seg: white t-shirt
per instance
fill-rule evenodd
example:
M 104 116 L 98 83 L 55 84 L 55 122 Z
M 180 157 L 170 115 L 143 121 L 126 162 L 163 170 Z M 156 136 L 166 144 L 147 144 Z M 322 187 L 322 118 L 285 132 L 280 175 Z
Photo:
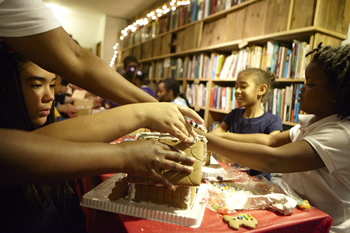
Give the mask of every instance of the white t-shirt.
M 53 15 L 50 9 L 46 7 L 44 3 L 40 0 L 0 0 L 0 37 L 20 37 L 38 34 L 54 29 L 61 26 L 59 22 Z
M 178 96 L 171 102 L 173 103 L 187 107 L 191 107 L 189 106 L 188 106 L 185 100 L 186 99 L 184 99 L 179 96 Z
M 314 123 L 314 115 L 300 115 L 300 125 L 297 125 L 290 130 L 290 137 L 292 141 L 305 140 L 314 148 L 324 163 L 326 167 L 320 169 L 304 172 L 284 174 L 283 178 L 294 191 L 304 199 L 309 200 L 310 204 L 330 215 L 333 219 L 331 230 L 335 232 L 350 232 L 350 125 L 349 116 L 343 119 L 337 118 L 337 115 L 332 115 Z

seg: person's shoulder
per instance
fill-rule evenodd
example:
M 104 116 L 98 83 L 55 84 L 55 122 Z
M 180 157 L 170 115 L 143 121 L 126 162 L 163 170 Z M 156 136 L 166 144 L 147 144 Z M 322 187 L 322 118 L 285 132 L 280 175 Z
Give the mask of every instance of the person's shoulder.
M 267 118 L 278 119 L 282 119 L 277 115 L 270 113 L 272 112 L 265 111 L 263 115 L 263 116 Z
M 173 103 L 189 107 L 187 104 L 185 99 L 179 96 L 177 97 L 172 101 Z
M 6 37 L 18 37 L 34 35 L 46 32 L 52 30 L 61 26 L 60 22 L 55 18 L 50 9 L 46 7 L 44 3 L 40 0 L 34 0 L 30 1 L 22 0 L 16 1 L 2 1 L 0 9 L 0 19 L 6 17 L 5 21 L 0 20 L 0 35 Z M 35 15 L 35 20 L 29 20 L 34 17 Z

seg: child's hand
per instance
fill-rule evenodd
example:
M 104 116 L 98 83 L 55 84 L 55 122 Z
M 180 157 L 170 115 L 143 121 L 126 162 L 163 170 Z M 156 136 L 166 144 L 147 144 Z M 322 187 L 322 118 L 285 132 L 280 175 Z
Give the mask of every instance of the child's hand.
M 154 140 L 136 140 L 138 141 L 124 142 L 117 145 L 123 147 L 121 148 L 123 159 L 123 165 L 122 172 L 128 173 L 130 175 L 143 177 L 160 182 L 170 189 L 175 191 L 175 187 L 167 180 L 161 174 L 162 170 L 169 170 L 179 171 L 187 173 L 191 173 L 194 169 L 190 166 L 195 162 L 195 159 L 187 156 L 181 151 L 175 151 L 174 149 L 167 145 Z M 178 162 L 183 162 L 187 165 L 182 164 Z
M 190 123 L 186 120 L 185 116 L 189 117 L 196 122 L 203 124 L 203 119 L 193 110 L 189 108 L 179 105 L 171 103 L 148 103 L 147 106 L 143 105 L 148 109 L 146 113 L 146 127 L 152 130 L 170 134 L 178 138 L 182 141 L 189 143 L 193 143 L 193 138 L 197 137 L 197 135 Z

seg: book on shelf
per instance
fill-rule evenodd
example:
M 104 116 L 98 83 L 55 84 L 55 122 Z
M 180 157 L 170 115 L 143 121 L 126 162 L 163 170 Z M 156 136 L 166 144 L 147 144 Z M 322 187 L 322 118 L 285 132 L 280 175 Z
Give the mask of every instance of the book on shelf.
M 296 83 L 290 85 L 283 88 L 274 88 L 273 90 L 273 94 L 269 100 L 265 103 L 264 110 L 270 112 L 275 115 L 279 116 L 283 121 L 296 122 L 297 122 L 297 116 L 299 113 L 298 103 L 297 98 L 298 100 L 298 95 L 303 84 Z
M 204 0 L 197 0 L 198 6 L 197 20 L 199 20 L 203 19 L 204 9 Z
M 211 14 L 215 14 L 216 12 L 216 8 L 218 0 L 212 0 L 211 10 Z
M 190 79 L 191 78 L 190 75 L 191 75 L 192 63 L 191 59 L 187 59 L 185 65 L 185 77 L 186 79 Z
M 276 78 L 283 78 L 284 74 L 285 65 L 287 58 L 287 53 L 288 49 L 287 47 L 282 45 L 282 46 L 279 47 L 278 57 L 276 69 L 276 73 L 275 71 Z
M 211 64 L 211 68 L 212 72 L 211 77 L 213 80 L 215 77 L 216 67 L 217 63 L 218 55 L 213 53 L 212 59 L 210 60 L 212 60 Z
M 227 75 L 227 79 L 234 79 L 234 76 L 237 65 L 237 63 L 239 56 L 239 52 L 238 54 L 235 50 L 232 54 L 233 58 L 232 56 L 232 63 L 229 70 Z
M 305 57 L 306 55 L 309 51 L 309 44 L 306 43 L 308 42 L 301 42 L 300 55 L 299 64 L 297 74 L 297 78 L 305 78 L 305 71 L 307 64 L 307 58 Z
M 227 55 L 221 54 L 220 53 L 217 57 L 216 65 L 215 70 L 214 79 L 219 79 L 220 75 L 220 73 L 222 69 L 226 56 Z
M 228 56 L 227 56 L 222 67 L 219 77 L 219 79 L 227 79 L 228 73 L 231 67 L 233 59 L 233 54 L 232 54 Z
M 185 25 L 186 23 L 186 18 L 187 8 L 185 5 L 180 7 L 181 8 L 180 12 L 181 14 L 180 19 L 180 23 L 179 25 L 180 27 Z
M 249 47 L 249 57 L 247 67 L 254 68 L 260 68 L 262 56 L 262 48 L 261 46 L 253 45 Z
M 275 41 L 273 44 L 273 50 L 271 64 L 270 71 L 274 73 L 276 72 L 277 62 L 278 58 L 279 44 L 279 43 Z
M 192 22 L 196 21 L 197 20 L 198 8 L 198 0 L 193 0 L 192 11 Z
M 183 78 L 184 64 L 184 62 L 182 58 L 177 58 L 176 69 L 176 78 Z
M 284 69 L 284 73 L 283 77 L 285 78 L 289 78 L 290 76 L 291 64 L 292 54 L 292 50 L 290 49 L 288 49 L 286 53 L 286 57 Z
M 274 45 L 272 41 L 268 41 L 267 43 L 266 52 L 266 69 L 264 70 L 270 70 L 271 72 L 272 60 L 274 48 Z
M 232 89 L 235 87 L 226 87 L 226 105 L 224 106 L 224 110 L 228 111 L 231 110 L 232 102 Z
M 286 90 L 285 105 L 286 106 L 285 115 L 283 120 L 286 121 L 291 121 L 292 110 L 293 106 L 293 93 L 294 85 L 290 85 L 292 86 L 286 86 Z
M 226 3 L 224 3 L 225 5 L 224 9 L 226 10 L 230 8 L 231 8 L 233 1 L 231 0 L 227 0 L 223 1 Z
M 210 66 L 210 56 L 208 54 L 204 54 L 203 69 L 203 77 L 204 79 L 208 79 L 209 78 Z
M 249 48 L 244 48 L 239 51 L 239 54 L 237 62 L 234 73 L 233 74 L 233 79 L 236 80 L 238 76 L 239 73 L 247 68 L 248 60 L 248 58 Z
M 198 73 L 198 78 L 201 78 L 199 79 L 203 78 L 204 61 L 204 54 L 202 53 L 198 55 L 198 61 L 199 65 L 198 63 L 199 68 Z
M 293 78 L 297 78 L 298 73 L 298 69 L 300 57 L 301 42 L 297 40 L 294 40 L 292 46 L 292 51 L 293 53 L 292 58 L 291 73 L 290 77 Z
M 204 0 L 204 18 L 208 17 L 211 13 L 211 8 L 212 0 Z
M 190 72 L 189 79 L 194 79 L 195 77 L 196 70 L 197 64 L 197 56 L 195 55 L 193 55 L 191 61 L 191 67 Z
M 267 50 L 267 46 L 265 43 L 262 48 L 261 64 L 260 67 L 262 70 L 266 71 L 266 62 Z
M 166 15 L 164 15 L 158 18 L 158 34 L 162 34 L 168 31 L 168 23 L 169 17 Z
M 168 30 L 172 30 L 175 29 L 176 19 L 176 10 L 171 10 L 168 14 Z
M 226 94 L 227 90 L 226 92 L 227 87 L 222 87 L 221 90 L 221 99 L 219 109 L 224 110 L 226 109 L 226 107 L 227 101 L 226 103 L 227 98 Z
M 192 21 L 192 16 L 193 6 L 193 2 L 189 3 L 191 4 L 186 5 L 185 21 L 185 24 L 191 23 Z
M 202 83 L 198 84 L 193 83 L 189 85 L 189 86 L 186 90 L 186 97 L 191 105 L 203 107 L 206 105 L 207 91 L 207 85 Z
M 295 101 L 294 114 L 293 122 L 296 123 L 298 122 L 299 109 L 299 102 L 296 100 L 298 100 L 298 96 L 300 93 L 300 89 L 302 88 L 303 84 L 297 84 L 296 89 Z
M 209 107 L 212 108 L 213 108 L 214 104 L 214 100 L 215 90 L 215 86 L 213 86 L 212 88 L 211 86 L 210 95 L 210 100 Z

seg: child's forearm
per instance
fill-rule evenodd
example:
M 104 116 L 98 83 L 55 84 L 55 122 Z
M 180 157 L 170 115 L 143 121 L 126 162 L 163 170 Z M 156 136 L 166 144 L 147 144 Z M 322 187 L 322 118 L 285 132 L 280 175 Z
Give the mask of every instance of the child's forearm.
M 215 133 L 215 131 L 213 134 L 218 137 L 232 141 L 241 142 L 246 142 L 259 144 L 264 145 L 270 145 L 270 139 L 269 135 L 263 134 L 241 134 L 226 132 L 219 132 Z

